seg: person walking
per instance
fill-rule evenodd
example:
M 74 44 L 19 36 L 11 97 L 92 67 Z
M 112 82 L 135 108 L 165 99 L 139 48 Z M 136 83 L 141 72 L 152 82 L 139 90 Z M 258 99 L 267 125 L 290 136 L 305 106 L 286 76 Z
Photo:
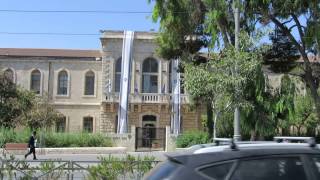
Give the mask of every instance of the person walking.
M 33 160 L 37 160 L 36 155 L 35 149 L 36 147 L 36 132 L 35 130 L 32 134 L 32 135 L 29 140 L 28 146 L 30 149 L 28 153 L 26 155 L 25 153 L 25 158 L 32 153 L 33 153 Z

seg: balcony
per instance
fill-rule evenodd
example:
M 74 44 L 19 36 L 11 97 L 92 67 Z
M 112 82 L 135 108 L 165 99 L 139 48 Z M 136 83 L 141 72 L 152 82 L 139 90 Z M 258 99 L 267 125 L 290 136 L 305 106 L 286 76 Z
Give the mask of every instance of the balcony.
M 129 98 L 129 102 L 132 103 L 151 103 L 168 104 L 172 103 L 172 95 L 170 94 L 166 94 L 148 93 L 142 93 L 138 94 L 130 94 Z M 105 100 L 104 98 L 103 102 L 115 103 L 118 103 L 120 98 L 119 97 L 119 93 L 115 93 L 111 94 L 105 95 Z M 183 94 L 180 96 L 181 100 L 181 104 L 186 104 L 190 103 L 187 95 Z

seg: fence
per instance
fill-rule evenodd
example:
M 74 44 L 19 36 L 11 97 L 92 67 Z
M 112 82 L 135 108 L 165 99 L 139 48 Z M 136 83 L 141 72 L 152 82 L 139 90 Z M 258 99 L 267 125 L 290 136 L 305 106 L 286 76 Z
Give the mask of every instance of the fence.
M 15 160 L 11 159 L 9 160 L 0 159 L 0 180 L 9 179 L 7 180 L 16 179 L 45 180 L 53 180 L 57 179 L 66 180 L 89 179 L 118 179 L 122 180 L 133 179 L 142 179 L 143 175 L 157 164 L 160 161 L 148 160 L 147 161 L 141 160 L 117 161 L 113 161 L 109 159 L 110 161 L 103 160 L 99 161 L 67 161 L 51 160 L 45 161 L 41 160 L 29 161 Z
M 166 136 L 166 129 L 164 128 L 145 127 L 141 128 L 141 127 L 137 127 L 136 130 L 136 151 L 151 151 L 158 150 L 163 151 L 165 150 Z

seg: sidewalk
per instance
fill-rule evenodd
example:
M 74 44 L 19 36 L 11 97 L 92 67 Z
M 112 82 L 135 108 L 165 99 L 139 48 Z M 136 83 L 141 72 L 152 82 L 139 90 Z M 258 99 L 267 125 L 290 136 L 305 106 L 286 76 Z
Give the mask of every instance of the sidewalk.
M 52 154 L 124 154 L 127 152 L 127 148 L 125 147 L 73 147 L 71 148 L 36 148 L 36 153 L 41 155 Z M 10 154 L 19 155 L 24 154 L 28 151 L 26 150 L 10 150 L 6 153 Z M 0 149 L 0 153 L 2 154 L 3 153 L 3 149 Z

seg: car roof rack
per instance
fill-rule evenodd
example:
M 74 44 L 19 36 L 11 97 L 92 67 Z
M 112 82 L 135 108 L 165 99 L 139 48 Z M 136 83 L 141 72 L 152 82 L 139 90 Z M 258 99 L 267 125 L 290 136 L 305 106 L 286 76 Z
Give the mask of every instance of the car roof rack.
M 310 147 L 314 148 L 315 146 L 316 148 L 316 142 L 314 137 L 299 137 L 283 136 L 278 136 L 274 137 L 274 140 L 280 143 L 280 142 L 293 141 L 302 141 L 308 143 Z
M 238 147 L 235 142 L 233 138 L 213 138 L 214 142 L 218 145 L 221 143 L 219 142 L 226 142 L 230 143 L 230 148 L 233 150 L 239 150 Z

